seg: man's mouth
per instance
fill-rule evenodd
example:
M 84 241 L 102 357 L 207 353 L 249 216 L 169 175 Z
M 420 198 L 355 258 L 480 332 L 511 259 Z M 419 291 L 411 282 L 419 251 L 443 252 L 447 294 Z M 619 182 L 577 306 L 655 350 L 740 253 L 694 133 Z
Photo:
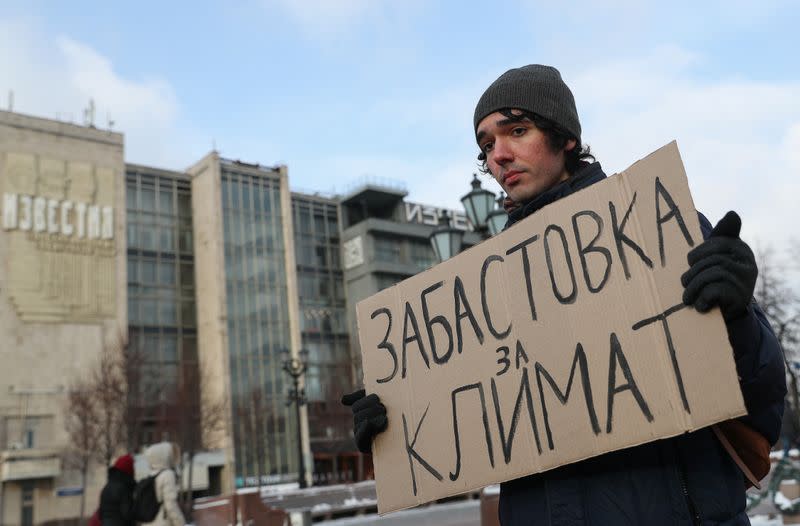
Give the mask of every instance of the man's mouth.
M 511 186 L 515 185 L 518 182 L 521 172 L 514 170 L 506 172 L 503 176 L 503 184 Z

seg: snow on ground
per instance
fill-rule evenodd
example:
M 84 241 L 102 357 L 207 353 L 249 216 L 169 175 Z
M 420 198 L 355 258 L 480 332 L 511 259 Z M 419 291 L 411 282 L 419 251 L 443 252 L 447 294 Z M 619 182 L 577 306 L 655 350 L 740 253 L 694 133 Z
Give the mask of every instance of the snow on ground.
M 756 515 L 750 518 L 751 526 L 783 526 L 783 521 L 781 517 L 771 518 L 766 515 Z

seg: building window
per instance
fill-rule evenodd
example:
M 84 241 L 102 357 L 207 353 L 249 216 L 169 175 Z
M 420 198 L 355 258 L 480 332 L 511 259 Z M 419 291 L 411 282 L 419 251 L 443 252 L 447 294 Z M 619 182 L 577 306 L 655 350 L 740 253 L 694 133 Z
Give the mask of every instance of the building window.
M 53 428 L 53 416 L 40 415 L 38 416 L 8 416 L 3 419 L 3 424 L 1 427 L 5 427 L 5 449 L 27 449 L 45 447 L 49 445 L 48 439 L 54 431 Z
M 25 429 L 23 446 L 29 449 L 34 447 L 35 442 L 34 437 L 35 439 L 35 431 L 31 428 Z
M 435 256 L 430 243 L 419 241 L 411 241 L 411 259 L 413 264 L 420 270 L 425 270 L 436 264 Z
M 140 191 L 140 209 L 144 211 L 151 212 L 155 212 L 155 192 L 153 188 L 149 187 L 144 187 L 144 184 Z
M 34 496 L 34 483 L 30 481 L 26 481 L 21 484 L 22 493 L 21 498 L 21 518 L 20 522 L 21 526 L 33 526 L 34 524 L 33 518 Z
M 184 193 L 179 193 L 177 197 L 178 197 L 178 212 L 181 217 L 192 217 L 191 202 L 191 195 Z
M 174 215 L 173 193 L 171 188 L 167 188 L 162 184 L 159 197 L 159 209 L 160 213 L 167 215 Z
M 386 262 L 401 262 L 401 242 L 391 237 L 375 236 L 375 256 L 376 260 Z

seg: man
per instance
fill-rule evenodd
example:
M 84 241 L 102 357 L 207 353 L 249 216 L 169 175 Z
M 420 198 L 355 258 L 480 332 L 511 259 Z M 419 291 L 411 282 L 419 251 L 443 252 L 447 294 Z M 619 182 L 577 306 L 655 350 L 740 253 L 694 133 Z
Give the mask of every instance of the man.
M 501 484 L 499 512 L 501 525 L 668 525 L 681 524 L 729 525 L 750 524 L 745 512 L 745 483 L 742 473 L 708 427 L 691 433 L 622 450 Z M 603 180 L 606 176 L 581 142 L 581 128 L 572 93 L 554 67 L 531 65 L 504 72 L 483 94 L 475 109 L 474 126 L 484 170 L 492 175 L 509 195 L 507 229 L 552 202 Z M 701 229 L 707 239 L 688 254 L 690 268 L 682 277 L 683 301 L 702 313 L 719 306 L 726 323 L 748 415 L 741 420 L 774 444 L 779 435 L 785 387 L 782 351 L 760 308 L 751 300 L 758 272 L 753 253 L 739 237 L 740 219 L 731 211 L 714 227 L 700 214 Z M 361 391 L 344 396 L 343 403 L 353 406 L 355 439 L 360 450 L 369 452 L 373 438 L 387 426 L 386 411 L 376 395 Z

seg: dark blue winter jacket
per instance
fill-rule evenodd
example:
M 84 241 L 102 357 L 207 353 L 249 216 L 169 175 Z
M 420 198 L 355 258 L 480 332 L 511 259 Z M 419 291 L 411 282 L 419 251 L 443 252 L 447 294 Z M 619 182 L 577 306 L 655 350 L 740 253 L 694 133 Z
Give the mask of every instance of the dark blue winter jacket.
M 539 474 L 501 484 L 499 511 L 501 524 L 507 526 L 648 525 L 747 525 L 744 476 L 708 427 L 694 432 L 607 454 Z M 729 339 L 732 345 L 744 400 L 749 414 L 742 419 L 765 436 L 772 444 L 778 440 L 786 391 L 783 354 L 775 336 L 761 309 L 753 301 L 748 315 L 727 325 Z M 587 163 L 568 179 L 511 213 L 506 228 L 548 204 L 605 178 L 599 163 Z M 705 238 L 712 228 L 708 220 L 700 214 L 701 228 Z

